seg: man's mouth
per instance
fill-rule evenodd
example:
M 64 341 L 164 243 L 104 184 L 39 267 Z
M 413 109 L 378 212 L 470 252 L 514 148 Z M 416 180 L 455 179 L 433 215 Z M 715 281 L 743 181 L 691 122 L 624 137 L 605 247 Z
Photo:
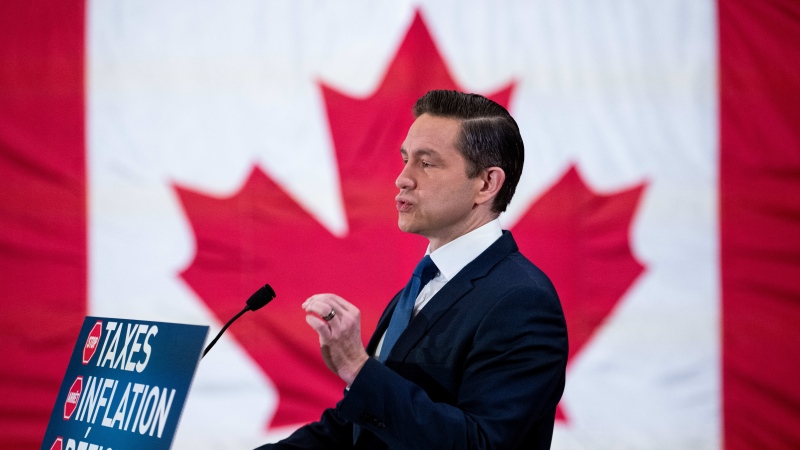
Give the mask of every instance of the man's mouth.
M 405 200 L 400 199 L 396 199 L 396 207 L 399 212 L 406 212 L 410 210 L 412 206 L 413 205 L 409 202 Z

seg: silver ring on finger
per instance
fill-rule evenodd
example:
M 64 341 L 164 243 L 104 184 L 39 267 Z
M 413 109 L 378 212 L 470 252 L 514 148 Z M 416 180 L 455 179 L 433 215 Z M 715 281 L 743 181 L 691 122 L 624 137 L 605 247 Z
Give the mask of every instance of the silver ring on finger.
M 326 321 L 328 322 L 334 318 L 336 314 L 335 310 L 333 309 L 331 309 L 330 313 L 322 318 Z

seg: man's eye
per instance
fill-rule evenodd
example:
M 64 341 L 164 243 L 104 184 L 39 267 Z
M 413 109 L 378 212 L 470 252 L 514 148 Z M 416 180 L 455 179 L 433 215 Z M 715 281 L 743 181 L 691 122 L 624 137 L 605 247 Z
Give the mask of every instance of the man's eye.
M 421 164 L 423 168 L 431 167 L 433 165 L 425 161 L 422 161 Z

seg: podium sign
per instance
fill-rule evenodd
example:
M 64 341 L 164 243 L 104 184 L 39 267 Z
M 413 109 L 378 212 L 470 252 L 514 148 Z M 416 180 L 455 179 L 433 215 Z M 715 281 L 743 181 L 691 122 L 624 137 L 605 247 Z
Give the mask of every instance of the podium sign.
M 94 450 L 169 449 L 192 382 L 208 331 L 208 326 L 202 326 L 93 317 L 87 317 L 83 324 L 56 401 L 41 448 L 47 450 Z

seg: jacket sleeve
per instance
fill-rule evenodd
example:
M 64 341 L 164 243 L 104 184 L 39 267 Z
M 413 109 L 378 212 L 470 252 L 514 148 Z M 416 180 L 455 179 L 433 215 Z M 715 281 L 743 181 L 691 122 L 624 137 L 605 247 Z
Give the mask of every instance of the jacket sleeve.
M 299 450 L 348 449 L 352 448 L 353 440 L 353 427 L 351 423 L 340 417 L 337 409 L 329 408 L 324 411 L 319 421 L 305 425 L 297 430 L 287 438 L 277 443 L 260 446 L 255 450 Z
M 369 430 L 393 449 L 506 449 L 518 447 L 532 428 L 549 421 L 550 431 L 556 406 L 563 390 L 567 356 L 567 333 L 562 311 L 558 299 L 543 290 L 524 287 L 507 293 L 496 301 L 480 320 L 463 366 L 452 370 L 462 371 L 456 404 L 434 403 L 423 389 L 377 361 L 368 361 L 337 408 L 341 417 Z

